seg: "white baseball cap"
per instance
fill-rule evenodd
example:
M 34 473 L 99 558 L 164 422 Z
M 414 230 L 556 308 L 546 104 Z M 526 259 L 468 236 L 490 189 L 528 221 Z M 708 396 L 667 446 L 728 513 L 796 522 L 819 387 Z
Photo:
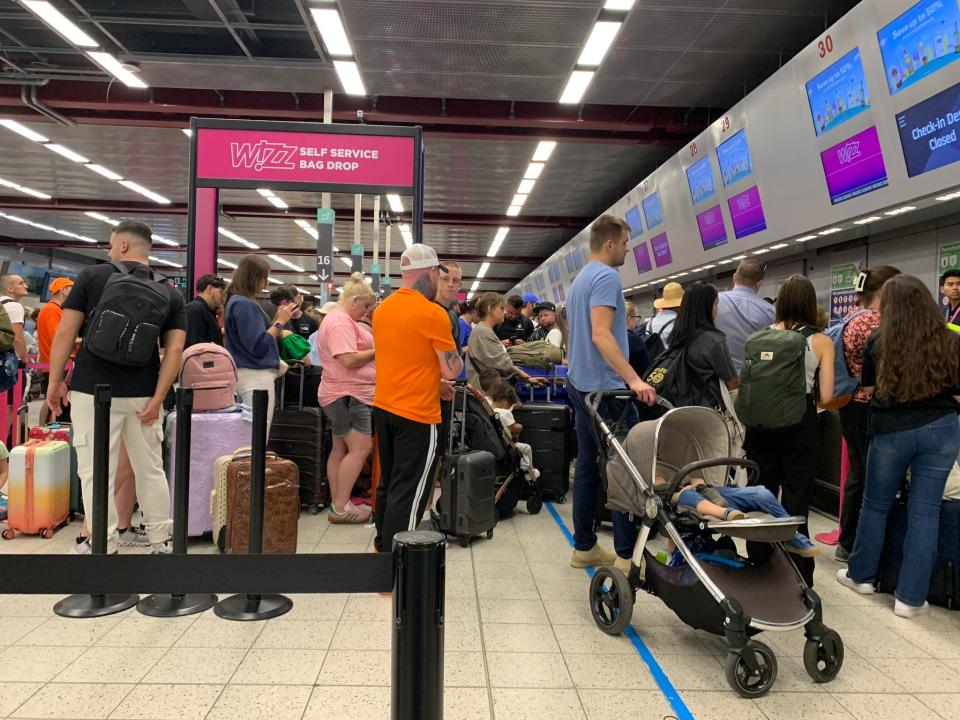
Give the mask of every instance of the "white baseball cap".
M 441 271 L 445 272 L 448 270 L 440 263 L 436 252 L 431 246 L 420 243 L 410 245 L 402 254 L 400 262 L 402 272 L 429 268 L 434 267 L 439 267 Z

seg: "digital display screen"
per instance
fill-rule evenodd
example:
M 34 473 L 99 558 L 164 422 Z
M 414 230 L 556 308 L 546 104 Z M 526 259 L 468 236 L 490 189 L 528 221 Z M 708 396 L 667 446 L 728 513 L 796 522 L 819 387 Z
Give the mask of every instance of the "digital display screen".
M 895 115 L 908 174 L 911 177 L 960 161 L 960 143 L 957 138 L 960 125 L 960 83 L 941 92 L 922 102 Z
M 572 253 L 575 269 L 578 270 L 582 267 L 582 256 L 581 251 L 579 247 L 575 247 L 572 251 Z
M 565 255 L 565 259 L 566 267 L 568 275 L 572 275 L 576 272 L 576 268 L 574 262 L 573 253 Z
M 652 268 L 652 262 L 647 244 L 645 241 L 637 245 L 633 250 L 638 272 L 642 274 L 651 270 Z
M 658 226 L 663 222 L 662 211 L 658 192 L 655 192 L 642 200 L 643 211 L 646 218 L 647 229 L 651 230 Z
M 716 190 L 709 156 L 706 156 L 686 169 L 687 178 L 693 204 L 696 205 L 712 197 L 716 192 Z
M 878 135 L 876 127 L 871 127 L 821 152 L 821 160 L 832 204 L 837 204 L 888 185 L 888 181 Z
M 757 185 L 729 198 L 727 202 L 736 238 L 739 239 L 766 229 L 765 218 Z
M 752 164 L 745 130 L 741 130 L 719 145 L 716 151 L 721 172 L 721 176 L 725 187 L 729 186 L 751 175 L 752 171 Z
M 817 136 L 826 133 L 870 108 L 870 98 L 863 65 L 859 49 L 856 47 L 805 84 L 812 118 Z
M 544 278 L 540 273 L 536 277 L 536 282 L 537 288 L 541 291 L 545 289 L 546 283 Z
M 721 206 L 718 204 L 696 216 L 702 243 L 703 249 L 708 250 L 718 247 L 727 243 L 727 235 L 724 221 Z
M 641 235 L 644 231 L 639 206 L 633 206 L 626 211 L 625 215 L 625 219 L 630 228 L 630 239 L 634 239 Z
M 879 31 L 877 35 L 889 90 L 892 95 L 936 73 L 945 67 L 960 59 L 960 5 L 954 0 L 921 0 Z
M 663 267 L 672 263 L 672 255 L 666 232 L 652 238 L 650 242 L 653 250 L 654 260 L 658 268 Z

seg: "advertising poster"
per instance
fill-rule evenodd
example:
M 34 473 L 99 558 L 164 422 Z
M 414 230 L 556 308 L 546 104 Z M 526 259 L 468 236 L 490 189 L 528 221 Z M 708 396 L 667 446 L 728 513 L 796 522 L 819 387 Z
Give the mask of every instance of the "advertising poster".
M 672 255 L 666 232 L 651 239 L 651 245 L 653 252 L 655 262 L 658 268 L 663 267 L 672 263 Z
M 752 164 L 745 130 L 741 130 L 719 145 L 716 151 L 721 172 L 721 176 L 725 187 L 729 186 L 747 177 L 752 174 Z
M 638 206 L 633 206 L 626 211 L 625 216 L 625 220 L 630 228 L 630 239 L 635 239 L 643 233 L 643 226 L 641 218 L 640 210 Z
M 831 325 L 841 321 L 857 308 L 856 293 L 854 289 L 856 281 L 860 271 L 853 263 L 831 267 L 831 304 L 830 313 Z
M 716 190 L 709 156 L 706 156 L 686 169 L 687 178 L 693 204 L 696 205 L 712 197 L 716 192 Z
M 960 161 L 960 143 L 957 138 L 960 125 L 960 83 L 898 114 L 896 119 L 908 175 L 911 177 Z
M 652 266 L 649 250 L 646 242 L 645 241 L 634 247 L 633 251 L 638 272 L 642 274 L 651 270 Z
M 877 35 L 889 90 L 892 95 L 918 82 L 960 59 L 960 4 L 955 0 L 921 0 L 879 31 Z
M 870 108 L 870 99 L 859 49 L 855 48 L 805 84 L 809 105 L 817 136 L 826 133 Z
M 888 185 L 888 181 L 880 143 L 876 127 L 871 127 L 821 152 L 821 160 L 832 204 L 837 204 Z
M 766 229 L 765 218 L 757 185 L 728 199 L 728 205 L 736 238 L 739 239 Z
M 658 193 L 656 191 L 642 200 L 643 211 L 646 218 L 647 228 L 651 230 L 660 225 L 663 221 L 662 214 L 662 210 Z
M 944 245 L 939 248 L 938 257 L 937 282 L 939 286 L 939 277 L 943 272 L 947 270 L 960 268 L 960 243 L 953 243 L 955 244 Z M 949 303 L 946 297 L 938 291 L 938 301 L 941 307 L 946 309 Z
M 722 212 L 719 204 L 695 216 L 697 221 L 702 242 L 703 250 L 709 250 L 721 246 L 727 243 L 727 235 Z

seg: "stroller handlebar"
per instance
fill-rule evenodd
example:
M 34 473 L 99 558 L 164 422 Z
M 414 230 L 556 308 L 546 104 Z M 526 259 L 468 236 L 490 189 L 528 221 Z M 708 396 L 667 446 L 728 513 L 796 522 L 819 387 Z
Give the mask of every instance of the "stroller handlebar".
M 604 391 L 599 391 L 588 393 L 585 398 L 585 403 L 591 411 L 593 415 L 597 415 L 600 404 L 606 399 L 617 400 L 639 401 L 635 393 L 631 389 L 623 388 L 623 389 Z M 654 404 L 666 410 L 671 410 L 676 407 L 666 399 L 661 396 L 657 395 Z

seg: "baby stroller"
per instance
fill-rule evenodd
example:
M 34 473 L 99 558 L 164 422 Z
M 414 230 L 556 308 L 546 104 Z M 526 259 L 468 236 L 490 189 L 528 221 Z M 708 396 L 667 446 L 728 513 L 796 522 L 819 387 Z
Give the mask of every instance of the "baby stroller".
M 497 478 L 496 506 L 500 519 L 511 516 L 521 498 L 526 498 L 526 509 L 531 514 L 538 514 L 542 508 L 542 499 L 536 485 L 521 468 L 521 455 L 510 434 L 502 425 L 481 391 L 469 385 L 456 385 L 455 390 L 456 396 L 453 404 L 457 421 L 461 421 L 458 412 L 463 403 L 459 393 L 466 392 L 466 445 L 472 450 L 486 450 L 495 457 Z
M 607 459 L 608 507 L 635 515 L 641 524 L 628 576 L 616 568 L 600 567 L 591 580 L 589 598 L 592 615 L 599 628 L 609 634 L 621 634 L 630 623 L 637 590 L 659 596 L 686 625 L 725 637 L 729 650 L 724 671 L 730 687 L 744 697 L 762 697 L 775 683 L 778 665 L 772 649 L 751 637 L 762 631 L 786 631 L 803 628 L 806 639 L 803 657 L 806 671 L 817 682 L 830 682 L 840 671 L 843 661 L 843 642 L 838 634 L 823 624 L 821 598 L 806 584 L 782 546 L 804 522 L 802 516 L 778 519 L 764 513 L 748 513 L 745 519 L 726 521 L 702 517 L 693 509 L 675 506 L 671 498 L 695 476 L 714 486 L 726 485 L 730 468 L 744 467 L 753 480 L 759 469 L 752 461 L 730 457 L 730 436 L 722 415 L 713 409 L 701 407 L 675 407 L 658 400 L 666 412 L 656 419 L 640 422 L 620 441 L 597 411 L 603 399 L 623 399 L 630 408 L 636 402 L 629 390 L 610 393 L 592 393 L 586 403 L 595 421 Z M 671 540 L 682 557 L 681 567 L 671 567 L 660 562 L 646 546 L 656 533 Z M 737 554 L 734 538 L 767 545 L 772 552 L 763 560 L 753 561 Z M 698 541 L 711 542 L 718 535 L 716 554 L 705 555 L 690 549 Z M 654 487 L 658 475 L 667 481 Z

